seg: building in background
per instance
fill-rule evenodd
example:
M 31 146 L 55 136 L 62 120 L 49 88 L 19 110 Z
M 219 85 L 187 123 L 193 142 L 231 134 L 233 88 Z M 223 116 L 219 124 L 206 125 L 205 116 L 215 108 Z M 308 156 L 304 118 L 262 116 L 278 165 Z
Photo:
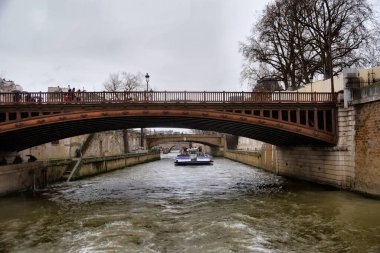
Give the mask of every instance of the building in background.
M 14 83 L 14 81 L 3 79 L 5 78 L 0 78 L 0 92 L 8 92 L 19 91 L 23 91 L 23 90 L 22 86 Z

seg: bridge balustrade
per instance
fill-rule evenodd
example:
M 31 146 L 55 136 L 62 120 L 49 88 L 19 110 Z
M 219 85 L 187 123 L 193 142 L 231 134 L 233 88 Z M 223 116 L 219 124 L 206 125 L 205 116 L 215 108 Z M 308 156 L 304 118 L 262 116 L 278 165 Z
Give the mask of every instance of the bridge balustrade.
M 77 92 L 71 95 L 64 92 L 24 92 L 0 93 L 0 104 L 54 104 L 77 103 L 89 104 L 108 103 L 335 103 L 338 94 L 326 93 L 319 93 L 315 92 L 311 93 L 301 92 L 217 92 L 177 91 L 156 91 L 152 92 L 140 91 L 133 91 L 131 92 Z
M 99 131 L 121 128 L 127 126 L 131 128 L 150 127 L 179 127 L 218 131 L 260 140 L 275 145 L 286 145 L 290 143 L 322 145 L 336 143 L 336 105 L 336 94 L 328 93 L 270 92 L 232 92 L 162 91 L 148 92 L 144 91 L 122 92 L 107 92 L 77 92 L 70 94 L 63 92 L 24 92 L 0 93 L 0 141 L 8 145 L 0 145 L 0 150 L 19 150 L 43 143 L 81 133 L 88 133 L 89 129 Z

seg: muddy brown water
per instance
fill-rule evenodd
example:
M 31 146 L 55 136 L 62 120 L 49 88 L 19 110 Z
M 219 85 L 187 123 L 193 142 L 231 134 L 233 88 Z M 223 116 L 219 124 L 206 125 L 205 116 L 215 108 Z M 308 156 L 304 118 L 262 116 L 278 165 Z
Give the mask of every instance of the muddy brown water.
M 173 158 L 170 154 L 161 160 L 136 166 L 78 181 L 53 185 L 42 191 L 30 194 L 25 193 L 0 198 L 0 252 L 202 252 L 380 252 L 380 201 L 364 197 L 360 195 L 308 183 L 283 178 L 243 164 L 220 158 L 215 160 L 214 166 L 174 166 Z

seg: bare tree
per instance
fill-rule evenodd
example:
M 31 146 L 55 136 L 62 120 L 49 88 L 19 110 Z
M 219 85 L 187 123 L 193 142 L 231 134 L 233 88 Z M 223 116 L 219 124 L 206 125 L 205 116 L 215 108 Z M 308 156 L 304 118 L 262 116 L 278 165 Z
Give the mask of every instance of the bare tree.
M 121 86 L 121 80 L 119 78 L 119 74 L 117 73 L 111 73 L 109 77 L 104 83 L 104 87 L 106 91 L 121 91 L 122 87 Z
M 340 72 L 346 67 L 354 65 L 363 65 L 366 61 L 364 55 L 359 53 L 361 48 L 368 43 L 371 26 L 373 22 L 373 13 L 371 7 L 366 0 L 306 0 L 302 1 L 292 0 L 277 0 L 267 6 L 261 18 L 255 25 L 252 34 L 248 39 L 247 43 L 241 45 L 241 51 L 246 60 L 243 66 L 242 78 L 250 82 L 269 77 L 281 81 L 286 89 L 290 88 L 297 88 L 303 84 L 309 82 L 314 75 L 322 74 L 326 79 Z
M 131 91 L 136 91 L 143 87 L 143 75 L 140 71 L 136 74 L 132 74 L 125 72 L 119 73 L 111 73 L 108 79 L 104 83 L 104 87 L 106 91 L 115 92 L 119 91 L 123 91 L 124 93 L 123 95 L 117 94 L 112 94 L 113 98 L 118 100 L 125 99 L 129 100 L 130 98 L 127 93 Z M 123 133 L 124 153 L 129 153 L 129 148 L 128 129 L 123 129 Z M 144 131 L 141 129 L 142 133 Z
M 298 21 L 306 27 L 310 34 L 310 44 L 318 54 L 320 59 L 320 65 L 319 72 L 327 79 L 341 72 L 345 67 L 349 67 L 355 65 L 362 65 L 365 61 L 364 57 L 360 55 L 358 49 L 367 42 L 370 34 L 369 27 L 373 14 L 371 7 L 366 0 L 307 0 L 302 2 L 305 6 L 301 7 L 305 14 L 300 16 Z M 334 91 L 332 82 L 332 91 Z
M 267 6 L 261 19 L 256 23 L 252 34 L 248 39 L 248 44 L 242 44 L 240 49 L 246 60 L 245 64 L 243 65 L 242 78 L 252 84 L 260 80 L 269 78 L 281 81 L 285 89 L 296 89 L 302 84 L 308 82 L 311 75 L 315 70 L 315 62 L 316 55 L 308 44 L 304 37 L 305 32 L 305 28 L 301 23 L 297 22 L 296 18 L 301 12 L 300 2 L 295 0 L 281 0 Z
M 359 54 L 363 56 L 365 60 L 364 66 L 367 67 L 371 68 L 373 67 L 380 66 L 380 25 L 379 23 L 375 21 L 375 25 L 373 29 L 371 34 L 368 35 L 368 39 L 366 42 L 364 47 L 360 48 L 360 50 Z
M 104 87 L 106 91 L 127 91 L 125 92 L 140 90 L 138 89 L 143 88 L 143 75 L 140 71 L 136 74 L 131 74 L 126 72 L 123 72 L 119 73 L 111 73 L 109 77 L 104 83 Z

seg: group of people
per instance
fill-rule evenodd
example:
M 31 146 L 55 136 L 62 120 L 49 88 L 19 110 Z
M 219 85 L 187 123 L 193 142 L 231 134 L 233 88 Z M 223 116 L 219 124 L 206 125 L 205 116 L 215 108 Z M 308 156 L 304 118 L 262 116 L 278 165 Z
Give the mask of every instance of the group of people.
M 13 102 L 19 103 L 20 102 L 34 103 L 38 102 L 38 103 L 42 102 L 42 97 L 38 96 L 34 96 L 32 97 L 31 93 L 28 92 L 14 91 L 13 98 Z
M 187 156 L 191 153 L 189 152 L 191 148 L 189 148 L 185 146 L 183 148 L 182 146 L 181 152 L 180 150 L 181 155 L 185 155 Z M 197 148 L 196 149 L 197 154 L 203 155 L 204 154 L 203 151 L 202 146 L 200 146 Z M 193 148 L 192 150 L 194 150 Z
M 75 88 L 69 88 L 67 93 L 64 97 L 65 102 L 73 102 L 71 101 L 80 102 L 81 100 L 82 94 L 80 89 L 79 88 L 76 92 Z

